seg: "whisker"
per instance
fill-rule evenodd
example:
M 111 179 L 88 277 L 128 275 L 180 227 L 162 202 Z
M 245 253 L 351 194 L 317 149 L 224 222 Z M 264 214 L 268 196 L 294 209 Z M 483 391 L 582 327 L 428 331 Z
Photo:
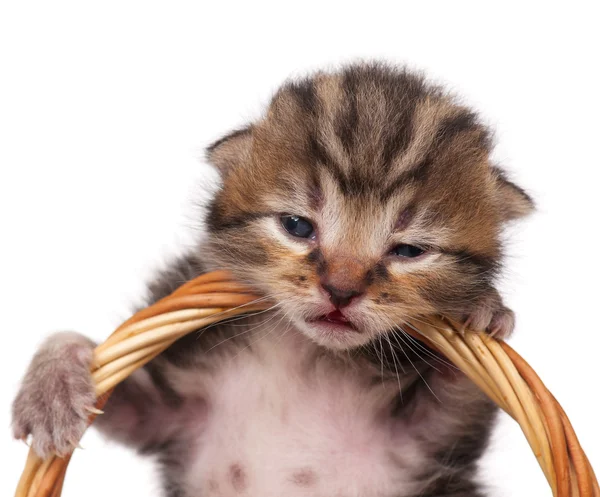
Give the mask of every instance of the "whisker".
M 406 338 L 412 342 L 415 346 L 419 348 L 433 359 L 448 367 L 459 370 L 455 365 L 434 353 L 426 347 L 418 340 L 404 330 L 399 325 L 398 329 L 403 332 Z M 414 326 L 409 323 L 404 323 L 412 329 L 420 333 Z
M 419 359 L 420 360 L 439 373 L 441 373 L 441 371 L 429 362 L 416 350 L 413 347 L 407 340 L 405 340 L 404 336 L 406 336 L 406 332 L 400 328 L 396 328 L 403 333 L 401 334 L 403 335 L 396 334 L 396 335 Z
M 246 307 L 271 299 L 271 296 L 263 296 L 246 303 L 242 304 L 215 314 L 213 314 L 213 317 L 217 317 L 228 313 L 234 310 L 242 309 L 242 308 Z M 263 311 L 259 311 L 257 312 L 261 312 Z
M 247 323 L 243 324 L 234 324 L 239 321 L 251 319 L 262 314 L 268 313 L 272 310 L 274 306 L 273 306 L 261 311 L 253 312 L 250 314 L 244 314 L 233 317 L 222 321 L 218 321 L 207 326 L 198 331 L 203 332 L 210 329 L 214 327 L 221 326 L 225 325 L 233 327 L 245 327 L 249 325 Z M 268 322 L 271 319 L 271 315 L 268 318 L 261 322 L 262 323 Z
M 217 347 L 230 340 L 244 335 L 251 332 L 261 326 L 259 325 L 254 327 L 253 327 L 236 334 L 233 335 L 219 342 L 211 347 L 207 350 L 207 353 L 211 351 Z M 275 304 L 269 309 L 271 310 L 278 306 L 280 304 Z M 204 329 L 200 335 L 205 331 Z M 273 316 L 277 314 L 275 313 L 274 312 Z
M 396 363 L 396 354 L 393 346 L 391 342 L 390 338 L 386 333 L 386 338 L 390 346 L 390 349 L 392 354 L 392 358 L 398 384 L 399 394 L 400 392 L 400 398 L 401 402 L 403 401 L 403 397 L 402 388 L 400 377 Z
M 427 388 L 436 399 L 441 403 L 441 401 L 439 398 L 432 389 L 427 381 L 423 375 L 416 367 L 406 352 L 402 349 L 406 357 L 424 383 Z M 400 335 L 396 335 L 399 337 L 400 339 Z
M 433 391 L 428 383 L 422 374 L 419 370 L 415 365 L 406 352 L 399 342 L 398 341 L 398 345 L 413 368 L 419 376 L 433 396 L 441 403 L 441 402 L 439 398 Z M 401 336 L 397 334 L 393 334 L 395 335 L 391 335 L 397 340 L 402 337 Z
M 376 353 L 378 357 L 380 360 L 381 368 L 380 372 L 381 376 L 382 385 L 384 385 L 384 374 L 383 370 L 384 370 L 383 350 L 383 346 L 381 340 L 381 333 L 378 337 L 379 341 L 379 345 L 381 353 L 381 357 L 378 353 L 376 348 Z
M 401 336 L 396 333 L 391 333 L 402 350 L 406 354 L 398 340 L 398 339 L 402 339 L 402 342 L 422 361 L 430 367 L 434 369 L 439 372 L 439 370 L 422 357 L 420 353 L 411 346 L 410 342 L 406 342 Z M 402 332 L 406 336 L 410 336 L 399 326 L 393 323 L 389 319 L 387 320 L 391 322 L 390 329 L 394 331 L 398 331 Z
M 236 355 L 234 357 L 238 356 L 244 351 L 251 347 L 260 341 L 269 336 L 274 332 L 281 323 L 284 318 L 285 320 L 285 316 L 282 316 L 280 320 L 271 327 L 268 331 L 249 343 L 244 347 L 240 349 Z
M 275 304 L 263 310 L 253 311 L 249 314 L 244 314 L 237 316 L 233 316 L 227 320 L 227 318 L 222 321 L 218 321 L 211 324 L 201 329 L 200 335 L 210 328 L 221 325 L 227 323 L 231 323 L 236 321 L 245 319 L 268 312 L 274 308 L 272 307 L 279 305 L 281 302 L 276 302 Z M 227 313 L 234 309 L 238 309 L 247 306 L 259 303 L 267 300 L 273 300 L 277 295 L 273 293 L 266 295 L 262 296 L 250 302 L 221 312 L 213 315 L 215 316 L 219 316 Z
M 411 320 L 430 326 L 431 326 L 435 329 L 440 331 L 444 331 L 446 329 L 439 326 L 424 320 L 415 317 L 411 317 Z M 413 325 L 409 323 L 404 323 L 406 324 L 417 333 L 422 336 L 426 338 L 432 342 L 437 345 L 441 345 L 435 339 L 428 337 L 425 336 L 418 328 Z

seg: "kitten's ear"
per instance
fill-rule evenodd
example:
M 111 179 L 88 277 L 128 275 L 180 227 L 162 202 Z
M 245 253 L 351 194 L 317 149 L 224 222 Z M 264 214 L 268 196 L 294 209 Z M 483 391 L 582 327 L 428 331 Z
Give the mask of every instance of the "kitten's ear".
M 216 167 L 222 177 L 226 176 L 233 168 L 238 167 L 250 160 L 253 139 L 252 132 L 252 127 L 249 126 L 230 133 L 212 144 L 207 148 L 206 153 L 207 160 Z
M 510 181 L 502 170 L 496 167 L 492 167 L 492 172 L 496 185 L 496 189 L 498 204 L 504 221 L 509 221 L 522 218 L 532 213 L 535 207 L 533 200 L 523 189 Z

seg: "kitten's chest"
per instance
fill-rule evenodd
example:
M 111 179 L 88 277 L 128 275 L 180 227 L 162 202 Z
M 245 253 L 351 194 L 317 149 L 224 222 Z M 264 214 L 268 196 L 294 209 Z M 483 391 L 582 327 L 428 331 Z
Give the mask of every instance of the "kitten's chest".
M 185 483 L 190 496 L 229 496 L 246 495 L 256 497 L 332 496 L 397 497 L 413 491 L 414 474 L 424 457 L 417 442 L 401 429 L 400 422 L 391 415 L 398 392 L 398 383 L 380 380 L 367 363 L 361 364 L 324 355 L 299 335 L 288 333 L 282 337 L 259 341 L 222 359 L 223 364 L 210 372 L 196 373 L 195 379 L 187 378 L 190 389 L 195 382 L 208 402 L 208 416 L 187 465 Z

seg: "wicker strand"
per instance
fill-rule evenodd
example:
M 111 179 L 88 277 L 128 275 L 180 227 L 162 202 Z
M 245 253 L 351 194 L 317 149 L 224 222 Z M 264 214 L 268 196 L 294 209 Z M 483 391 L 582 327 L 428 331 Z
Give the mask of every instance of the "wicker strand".
M 555 497 L 600 497 L 600 488 L 593 470 L 563 409 L 529 365 L 507 344 L 478 333 L 464 332 L 459 324 L 438 318 L 410 322 L 406 332 L 447 358 L 476 384 L 481 391 L 519 423 Z M 173 293 L 147 308 L 143 309 L 119 326 L 109 338 L 95 349 L 92 372 L 98 399 L 95 412 L 89 415 L 90 424 L 101 410 L 114 387 L 186 334 L 231 317 L 268 309 L 271 304 L 263 298 L 256 297 L 224 271 L 215 271 L 201 276 L 184 284 Z M 30 449 L 25 466 L 14 497 L 60 497 L 71 454 L 63 458 L 52 456 L 44 462 Z

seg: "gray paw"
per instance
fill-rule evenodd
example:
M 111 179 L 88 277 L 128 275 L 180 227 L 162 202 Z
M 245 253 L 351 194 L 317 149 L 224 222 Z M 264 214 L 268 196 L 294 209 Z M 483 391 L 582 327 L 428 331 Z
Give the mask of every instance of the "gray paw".
M 515 319 L 514 312 L 506 307 L 498 294 L 495 292 L 489 296 L 482 299 L 479 304 L 469 315 L 465 323 L 465 328 L 469 328 L 478 331 L 487 331 L 490 335 L 500 339 L 504 339 L 510 336 L 515 326 Z
M 78 443 L 86 427 L 90 408 L 94 406 L 95 400 L 94 387 L 90 372 L 94 343 L 78 333 L 62 332 L 53 335 L 45 341 L 34 357 L 23 380 L 21 388 L 13 404 L 12 412 L 13 416 L 12 426 L 15 438 L 25 440 L 31 434 L 33 448 L 39 456 L 45 458 L 54 453 L 62 456 L 71 452 Z

